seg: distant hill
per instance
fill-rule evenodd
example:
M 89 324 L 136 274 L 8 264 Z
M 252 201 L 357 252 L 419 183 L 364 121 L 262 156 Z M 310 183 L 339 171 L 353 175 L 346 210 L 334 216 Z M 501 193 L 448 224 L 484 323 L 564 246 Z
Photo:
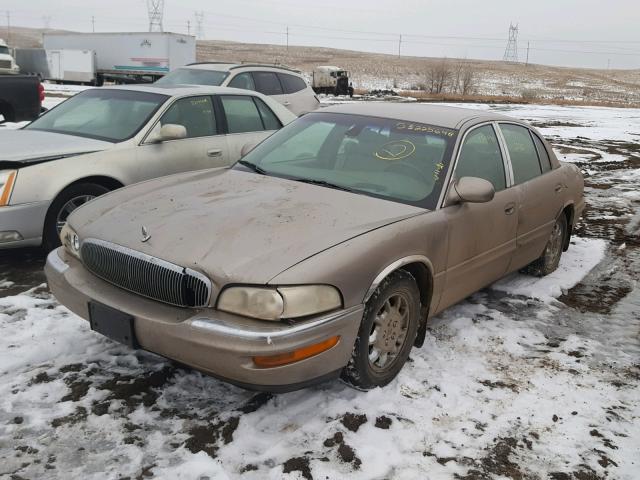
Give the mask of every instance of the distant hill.
M 544 100 L 612 103 L 618 105 L 640 104 L 640 70 L 603 70 L 535 65 L 511 64 L 500 61 L 446 59 L 447 66 L 452 72 L 461 65 L 474 72 L 473 97 L 506 97 L 512 100 L 520 99 L 529 101 Z M 319 65 L 336 65 L 348 70 L 355 88 L 363 90 L 389 88 L 403 89 L 416 96 L 429 95 L 430 85 L 429 72 L 442 63 L 443 59 L 437 58 L 388 55 L 320 47 L 285 46 L 265 44 L 251 44 L 214 40 L 197 41 L 197 61 L 227 61 L 278 64 L 283 64 L 300 70 L 310 78 L 313 67 Z M 41 47 L 43 29 L 11 27 L 11 47 Z M 0 37 L 7 40 L 6 26 L 0 26 Z

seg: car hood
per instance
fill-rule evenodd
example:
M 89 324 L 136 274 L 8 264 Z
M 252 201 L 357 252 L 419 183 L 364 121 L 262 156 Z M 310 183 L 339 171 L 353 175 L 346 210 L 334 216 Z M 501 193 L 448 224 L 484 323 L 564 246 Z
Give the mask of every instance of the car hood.
M 17 168 L 22 164 L 38 163 L 58 159 L 63 157 L 104 150 L 114 145 L 109 142 L 71 135 L 62 134 L 42 131 L 21 129 L 17 130 L 8 129 L 0 131 L 0 165 L 4 163 L 8 167 L 13 162 Z
M 82 239 L 95 238 L 115 243 L 187 267 L 202 271 L 220 286 L 229 283 L 265 284 L 278 274 L 303 260 L 349 239 L 385 225 L 426 212 L 422 208 L 290 180 L 227 169 L 218 169 L 167 177 L 121 189 L 86 205 L 72 214 L 70 224 Z M 142 226 L 151 238 L 143 243 Z

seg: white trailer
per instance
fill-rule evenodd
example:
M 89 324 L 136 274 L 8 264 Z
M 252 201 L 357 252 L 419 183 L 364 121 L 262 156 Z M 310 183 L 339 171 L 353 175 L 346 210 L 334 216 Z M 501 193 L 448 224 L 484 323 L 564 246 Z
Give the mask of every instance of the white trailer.
M 17 48 L 15 52 L 22 73 L 38 75 L 41 79 L 61 82 L 95 84 L 97 79 L 96 57 L 94 50 L 51 50 L 31 48 L 27 49 Z
M 45 49 L 57 50 L 70 49 L 95 50 L 98 84 L 105 78 L 140 80 L 145 77 L 151 80 L 159 78 L 174 69 L 187 64 L 195 62 L 195 36 L 163 32 L 125 33 L 113 32 L 115 33 L 44 33 L 43 38 L 43 45 Z
M 353 96 L 353 89 L 349 81 L 348 72 L 345 70 L 336 66 L 316 66 L 312 72 L 312 88 L 317 93 Z

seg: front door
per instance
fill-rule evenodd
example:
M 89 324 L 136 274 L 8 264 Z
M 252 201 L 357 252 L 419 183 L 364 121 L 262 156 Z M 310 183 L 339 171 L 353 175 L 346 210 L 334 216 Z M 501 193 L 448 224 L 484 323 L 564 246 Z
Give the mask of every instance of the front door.
M 518 192 L 515 188 L 507 188 L 507 176 L 505 172 L 505 164 L 494 128 L 491 124 L 485 124 L 470 131 L 464 139 L 454 173 L 454 180 L 464 177 L 478 177 L 490 181 L 496 190 L 495 197 L 487 203 L 460 203 L 448 206 L 443 209 L 448 225 L 448 245 L 447 266 L 445 286 L 438 309 L 440 310 L 451 305 L 500 278 L 507 272 L 515 247 L 518 214 L 517 210 Z
M 187 134 L 186 138 L 156 143 L 150 143 L 144 144 L 137 148 L 137 171 L 139 175 L 139 180 L 188 171 L 218 167 L 227 165 L 231 162 L 228 150 L 226 136 L 218 133 L 212 98 L 208 96 L 196 96 L 182 98 L 175 101 L 163 115 L 153 128 L 151 132 L 159 132 L 162 126 L 168 124 L 175 124 L 184 126 Z

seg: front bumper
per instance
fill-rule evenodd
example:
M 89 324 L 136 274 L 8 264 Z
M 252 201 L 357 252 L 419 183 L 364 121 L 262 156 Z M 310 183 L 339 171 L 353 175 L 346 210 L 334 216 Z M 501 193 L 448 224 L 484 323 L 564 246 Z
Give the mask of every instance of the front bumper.
M 0 234 L 7 232 L 16 232 L 20 235 L 18 239 L 6 241 L 0 241 L 0 249 L 13 248 L 31 246 L 38 246 L 42 244 L 42 238 L 46 214 L 49 207 L 49 202 L 36 202 L 24 204 L 4 206 L 0 207 Z
M 303 387 L 338 375 L 340 371 L 349 361 L 363 312 L 362 305 L 308 319 L 291 325 L 253 320 L 208 308 L 199 310 L 180 308 L 147 299 L 118 288 L 96 277 L 87 271 L 78 260 L 65 253 L 62 247 L 49 254 L 45 270 L 50 289 L 60 302 L 82 318 L 89 319 L 88 302 L 92 300 L 110 306 L 133 316 L 135 333 L 140 346 L 144 349 L 175 360 L 246 388 L 273 391 L 285 391 Z M 341 337 L 339 343 L 330 349 L 310 358 L 286 365 L 270 368 L 258 368 L 251 358 L 257 355 L 275 355 L 288 352 L 320 342 L 336 335 Z

